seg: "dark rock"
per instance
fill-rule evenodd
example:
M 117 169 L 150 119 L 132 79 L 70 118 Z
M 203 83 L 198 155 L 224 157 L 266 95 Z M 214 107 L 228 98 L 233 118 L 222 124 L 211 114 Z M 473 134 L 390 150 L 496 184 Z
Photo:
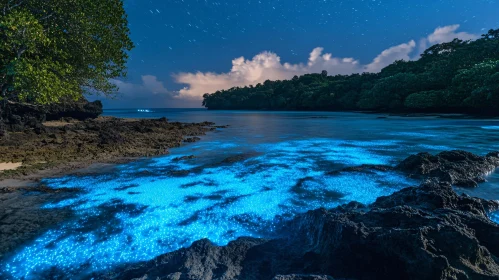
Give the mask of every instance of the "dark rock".
M 489 211 L 499 209 L 498 202 L 456 195 L 450 184 L 428 181 L 420 186 L 407 188 L 386 197 L 381 197 L 369 207 L 356 203 L 351 203 L 331 210 L 319 209 L 297 216 L 294 220 L 287 222 L 281 230 L 282 238 L 271 240 L 248 238 L 241 238 L 224 246 L 216 246 L 207 240 L 196 241 L 191 247 L 163 255 L 147 262 L 124 266 L 104 275 L 96 275 L 96 279 L 128 279 L 146 277 L 153 279 L 333 279 L 329 276 L 340 279 L 499 279 L 498 257 L 499 253 L 499 226 L 488 218 Z
M 23 131 L 26 129 L 30 129 L 35 128 L 35 132 L 38 134 L 45 132 L 40 127 L 42 123 L 48 120 L 58 120 L 66 118 L 81 120 L 97 118 L 103 112 L 102 107 L 102 103 L 99 101 L 89 102 L 84 99 L 77 101 L 67 101 L 46 106 L 36 105 L 9 101 L 4 110 L 1 111 L 0 119 L 3 119 L 3 125 L 6 130 L 17 132 Z
M 109 145 L 116 144 L 121 144 L 125 142 L 125 140 L 121 135 L 119 132 L 111 130 L 102 130 L 99 135 L 101 144 Z
M 192 171 L 186 170 L 171 170 L 173 171 L 169 171 L 168 174 L 173 177 L 184 177 L 188 176 L 191 172 Z
M 202 139 L 198 137 L 190 137 L 185 139 L 184 138 L 183 142 L 188 143 L 193 143 L 198 141 Z
M 174 161 L 181 161 L 186 160 L 193 159 L 196 157 L 193 155 L 189 155 L 191 156 L 187 156 L 177 157 L 172 160 Z
M 5 135 L 6 137 L 7 132 L 7 128 L 3 120 L 3 119 L 0 118 L 0 138 L 4 137 Z
M 335 280 L 331 277 L 326 275 L 310 275 L 296 274 L 292 274 L 290 275 L 279 275 L 275 276 L 272 280 Z
M 259 155 L 259 153 L 253 152 L 249 152 L 240 154 L 236 155 L 233 155 L 226 158 L 221 161 L 222 164 L 230 164 L 238 162 L 244 161 L 251 158 Z
M 71 101 L 63 102 L 51 105 L 46 107 L 46 120 L 58 120 L 64 118 L 70 118 L 80 120 L 93 119 L 97 117 L 102 114 L 103 110 L 101 101 L 97 100 L 98 101 L 89 102 L 84 99 L 77 101 Z
M 325 174 L 330 175 L 336 175 L 343 172 L 356 172 L 371 173 L 376 171 L 380 171 L 384 172 L 393 170 L 393 167 L 385 165 L 377 165 L 363 164 L 365 165 L 351 167 L 347 167 L 340 170 L 328 172 Z
M 470 187 L 476 187 L 481 182 L 485 181 L 484 176 L 495 170 L 499 165 L 499 152 L 490 153 L 484 157 L 475 155 L 471 153 L 463 151 L 456 150 L 454 151 L 447 151 L 436 155 L 432 155 L 428 153 L 420 153 L 409 157 L 399 164 L 395 169 L 407 173 L 410 177 L 425 178 L 436 178 L 440 181 L 449 182 L 454 185 Z

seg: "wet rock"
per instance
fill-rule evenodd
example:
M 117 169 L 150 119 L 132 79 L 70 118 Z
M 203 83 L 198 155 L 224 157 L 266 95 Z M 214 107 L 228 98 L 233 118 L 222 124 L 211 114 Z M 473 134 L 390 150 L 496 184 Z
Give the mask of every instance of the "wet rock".
M 499 279 L 498 257 L 499 253 L 499 226 L 488 218 L 489 212 L 499 209 L 499 202 L 457 195 L 450 184 L 430 180 L 418 187 L 410 187 L 385 197 L 380 197 L 373 205 L 365 206 L 355 202 L 329 210 L 319 209 L 297 216 L 280 230 L 282 237 L 271 240 L 248 238 L 241 238 L 224 246 L 217 246 L 206 240 L 195 242 L 191 247 L 163 255 L 153 260 L 123 267 L 103 275 L 96 275 L 96 279 L 127 279 L 145 277 L 149 279 L 330 279 L 417 279 Z
M 185 139 L 184 138 L 183 142 L 188 143 L 193 143 L 198 141 L 202 139 L 198 137 L 190 137 Z
M 393 167 L 385 165 L 375 165 L 366 164 L 359 166 L 347 167 L 340 170 L 330 171 L 332 172 L 327 172 L 326 175 L 337 175 L 343 172 L 357 172 L 368 173 L 372 173 L 376 171 L 380 171 L 385 172 L 393 170 Z
M 409 176 L 419 178 L 436 178 L 440 181 L 449 182 L 454 185 L 468 187 L 476 187 L 481 182 L 485 181 L 484 176 L 494 171 L 499 165 L 499 152 L 489 153 L 484 157 L 463 151 L 456 150 L 443 152 L 436 155 L 432 155 L 428 153 L 420 153 L 409 157 L 400 163 L 395 169 L 407 173 Z
M 250 152 L 246 153 L 230 156 L 226 158 L 221 161 L 222 164 L 230 164 L 232 163 L 244 161 L 251 158 L 256 156 L 259 155 L 258 153 L 254 152 Z
M 271 280 L 335 280 L 331 277 L 326 275 L 304 275 L 296 274 L 293 274 L 289 275 L 278 275 Z
M 200 139 L 196 136 L 204 135 L 210 130 L 211 126 L 204 126 L 211 123 L 187 124 L 169 122 L 165 119 L 150 119 L 138 120 L 107 117 L 101 117 L 82 121 L 74 120 L 53 122 L 41 127 L 42 131 L 38 135 L 34 129 L 25 130 L 21 133 L 10 133 L 8 137 L 0 137 L 0 162 L 23 162 L 27 164 L 18 169 L 0 173 L 0 177 L 7 178 L 22 178 L 28 173 L 30 177 L 34 171 L 47 168 L 60 169 L 65 172 L 97 162 L 104 163 L 122 162 L 138 157 L 163 155 L 168 154 L 170 148 L 180 146 L 184 138 L 188 136 L 195 139 Z
M 187 156 L 177 157 L 172 160 L 174 161 L 181 161 L 193 159 L 196 157 L 193 155 L 189 155 L 191 156 Z
M 51 189 L 42 185 L 35 187 L 0 187 L 0 264 L 7 255 L 26 242 L 31 240 L 38 236 L 49 228 L 55 226 L 65 220 L 69 219 L 73 216 L 73 212 L 69 208 L 46 209 L 42 207 L 48 202 L 52 202 L 72 198 L 80 190 L 74 189 Z

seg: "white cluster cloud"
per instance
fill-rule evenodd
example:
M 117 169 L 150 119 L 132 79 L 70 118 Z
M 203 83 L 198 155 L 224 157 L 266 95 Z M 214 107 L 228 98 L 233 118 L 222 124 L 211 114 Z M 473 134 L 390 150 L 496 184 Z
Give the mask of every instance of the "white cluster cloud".
M 223 73 L 204 72 L 190 73 L 177 73 L 172 76 L 177 83 L 187 85 L 178 92 L 169 92 L 155 76 L 142 76 L 142 84 L 138 85 L 119 81 L 115 81 L 119 88 L 121 93 L 130 95 L 147 92 L 155 95 L 162 94 L 170 99 L 183 100 L 192 102 L 201 100 L 203 94 L 238 86 L 252 85 L 262 83 L 266 80 L 277 80 L 290 79 L 295 75 L 302 75 L 308 73 L 319 73 L 323 70 L 327 70 L 330 75 L 369 72 L 377 72 L 397 60 L 406 60 L 417 59 L 424 49 L 432 45 L 450 41 L 456 38 L 464 40 L 471 40 L 478 39 L 477 35 L 464 32 L 457 32 L 459 25 L 452 25 L 437 28 L 426 38 L 420 39 L 418 43 L 414 40 L 384 50 L 368 64 L 362 64 L 355 58 L 348 58 L 335 57 L 330 53 L 324 53 L 323 47 L 318 47 L 312 50 L 306 63 L 291 64 L 281 62 L 281 58 L 275 53 L 266 51 L 259 53 L 251 59 L 240 57 L 232 60 L 232 67 L 229 72 Z
M 477 35 L 464 32 L 455 32 L 459 29 L 460 25 L 456 24 L 457 25 L 453 25 L 442 27 L 438 27 L 432 34 L 428 36 L 428 42 L 431 44 L 437 44 L 442 43 L 449 42 L 456 38 L 458 38 L 462 40 L 475 40 L 479 38 L 479 36 Z
M 331 75 L 342 74 L 347 74 L 367 72 L 377 72 L 397 60 L 406 60 L 417 59 L 423 50 L 432 45 L 450 41 L 456 38 L 464 40 L 471 40 L 478 39 L 477 35 L 464 32 L 457 32 L 459 24 L 436 28 L 433 33 L 419 41 L 419 52 L 414 51 L 418 48 L 416 41 L 412 40 L 406 43 L 391 47 L 381 52 L 370 64 L 362 65 L 357 59 L 335 57 L 329 53 L 323 53 L 324 49 L 320 47 L 313 49 L 306 64 L 297 64 L 281 63 L 281 59 L 277 54 L 270 52 L 263 52 L 255 56 L 251 60 L 240 57 L 232 61 L 232 68 L 229 72 L 220 74 L 208 72 L 186 73 L 180 73 L 173 76 L 177 82 L 188 86 L 179 91 L 177 98 L 190 99 L 200 99 L 204 93 L 211 93 L 222 89 L 226 89 L 237 86 L 244 86 L 263 82 L 267 80 L 274 80 L 289 79 L 296 75 L 300 75 L 308 73 L 317 73 L 325 69 Z
M 433 33 L 426 38 L 421 39 L 419 43 L 419 51 L 418 56 L 425 50 L 432 45 L 449 42 L 457 38 L 463 40 L 475 40 L 479 38 L 478 35 L 465 32 L 455 32 L 459 29 L 460 25 L 456 24 L 457 25 L 452 25 L 441 27 L 436 28 Z
M 237 86 L 243 86 L 260 83 L 266 80 L 276 80 L 289 79 L 296 75 L 302 75 L 308 73 L 316 73 L 326 70 L 330 74 L 348 74 L 366 72 L 377 72 L 396 60 L 405 59 L 410 59 L 409 55 L 413 50 L 416 44 L 414 40 L 410 42 L 393 47 L 384 51 L 378 56 L 368 65 L 363 65 L 357 60 L 353 58 L 345 58 L 335 57 L 330 53 L 323 53 L 324 49 L 320 47 L 313 49 L 309 56 L 307 64 L 302 63 L 298 64 L 282 63 L 280 58 L 277 54 L 270 52 L 263 52 L 257 55 L 250 60 L 243 57 L 237 58 L 232 61 L 232 67 L 230 72 L 218 74 L 209 72 L 205 73 L 200 72 L 194 73 L 182 73 L 174 75 L 176 82 L 189 85 L 179 91 L 177 98 L 192 99 L 200 99 L 204 93 L 211 93 L 222 89 L 226 89 Z

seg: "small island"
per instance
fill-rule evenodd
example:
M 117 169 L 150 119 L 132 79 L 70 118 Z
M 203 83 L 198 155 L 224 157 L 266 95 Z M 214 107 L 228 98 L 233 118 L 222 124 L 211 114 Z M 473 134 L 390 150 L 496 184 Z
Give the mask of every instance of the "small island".
M 233 88 L 204 95 L 203 105 L 210 110 L 273 110 L 360 111 L 398 113 L 453 113 L 492 116 L 499 116 L 499 29 L 489 31 L 476 41 L 455 39 L 448 43 L 437 44 L 424 51 L 418 60 L 410 61 L 397 61 L 376 73 L 328 76 L 327 70 L 317 74 L 307 74 L 299 77 L 295 76 L 291 80 L 273 81 L 268 80 L 261 84 Z

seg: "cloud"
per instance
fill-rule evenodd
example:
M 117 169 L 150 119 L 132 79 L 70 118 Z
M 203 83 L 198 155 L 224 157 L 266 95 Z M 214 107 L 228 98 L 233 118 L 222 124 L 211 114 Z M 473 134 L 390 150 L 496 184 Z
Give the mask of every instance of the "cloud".
M 451 41 L 455 38 L 466 40 L 478 39 L 477 35 L 464 32 L 457 32 L 459 25 L 450 25 L 436 28 L 433 33 L 425 38 L 420 39 L 418 43 L 414 40 L 383 50 L 370 64 L 362 65 L 357 59 L 335 57 L 329 53 L 323 53 L 325 48 L 319 47 L 312 50 L 307 63 L 294 64 L 282 63 L 280 58 L 277 54 L 265 51 L 254 56 L 251 60 L 240 57 L 233 60 L 231 70 L 226 73 L 198 72 L 194 73 L 180 73 L 173 75 L 175 82 L 188 85 L 180 90 L 176 98 L 194 100 L 200 100 L 203 94 L 238 86 L 243 86 L 261 83 L 267 80 L 276 80 L 289 79 L 296 75 L 302 75 L 308 73 L 318 73 L 325 69 L 330 75 L 369 72 L 377 72 L 397 60 L 406 60 L 417 59 L 422 52 L 431 45 Z
M 390 48 L 385 50 L 373 60 L 373 62 L 365 66 L 365 72 L 378 72 L 385 67 L 398 60 L 410 60 L 410 55 L 414 50 L 416 46 L 416 42 L 412 39 L 410 42 L 396 46 Z
M 174 75 L 175 81 L 178 83 L 190 85 L 179 91 L 177 98 L 192 99 L 200 99 L 204 93 L 211 93 L 222 89 L 226 89 L 237 86 L 244 86 L 252 84 L 262 83 L 266 80 L 275 80 L 290 79 L 295 75 L 299 75 L 326 70 L 331 71 L 332 74 L 348 74 L 360 71 L 359 62 L 352 58 L 334 58 L 330 53 L 323 54 L 323 48 L 315 48 L 310 54 L 309 60 L 307 64 L 297 64 L 281 63 L 281 59 L 277 54 L 266 51 L 256 55 L 250 60 L 240 57 L 233 60 L 230 72 L 219 74 L 210 72 L 204 73 L 200 72 L 194 73 L 181 73 Z
M 384 50 L 368 64 L 362 64 L 359 60 L 349 57 L 336 57 L 329 53 L 325 53 L 323 47 L 317 47 L 311 51 L 306 62 L 294 64 L 282 62 L 280 57 L 275 53 L 266 51 L 261 52 L 250 59 L 239 57 L 232 60 L 232 67 L 228 72 L 222 73 L 205 72 L 187 73 L 178 73 L 173 75 L 175 82 L 187 86 L 178 91 L 169 91 L 156 76 L 148 75 L 142 76 L 140 84 L 129 83 L 117 80 L 112 81 L 119 87 L 125 99 L 132 107 L 143 106 L 138 104 L 152 104 L 156 107 L 199 107 L 203 94 L 239 86 L 239 87 L 261 83 L 267 80 L 277 80 L 290 79 L 294 76 L 310 73 L 319 73 L 323 70 L 327 70 L 330 75 L 369 72 L 377 72 L 397 60 L 406 60 L 417 59 L 422 52 L 431 45 L 450 41 L 456 38 L 464 40 L 473 40 L 480 37 L 476 35 L 464 32 L 458 32 L 460 25 L 450 25 L 437 28 L 425 38 L 421 38 L 418 42 L 414 40 Z
M 473 34 L 465 32 L 456 32 L 460 27 L 459 23 L 455 25 L 451 25 L 442 27 L 437 27 L 428 37 L 424 38 L 419 41 L 419 50 L 418 57 L 422 53 L 429 47 L 436 44 L 444 43 L 449 42 L 457 38 L 463 40 L 477 40 L 480 36 L 476 34 Z
M 431 44 L 438 44 L 442 43 L 449 42 L 456 38 L 463 40 L 475 40 L 479 38 L 479 36 L 474 34 L 472 34 L 465 32 L 457 32 L 456 34 L 456 30 L 459 29 L 460 25 L 456 24 L 457 25 L 453 25 L 442 27 L 440 27 L 436 28 L 434 32 L 428 36 L 428 42 Z
M 376 57 L 369 65 L 362 65 L 357 59 L 346 57 L 348 58 L 335 57 L 330 53 L 324 53 L 324 49 L 320 47 L 313 49 L 306 64 L 301 63 L 299 64 L 281 63 L 281 59 L 277 54 L 266 51 L 256 55 L 251 59 L 246 59 L 242 57 L 237 58 L 232 61 L 232 67 L 229 72 L 219 74 L 210 72 L 204 73 L 200 72 L 194 73 L 181 73 L 174 75 L 175 82 L 182 84 L 187 84 L 188 86 L 180 90 L 176 98 L 200 100 L 204 93 L 212 93 L 218 90 L 239 86 L 245 86 L 264 82 L 266 80 L 277 80 L 290 79 L 295 75 L 302 75 L 308 73 L 318 73 L 325 69 L 330 75 L 359 73 L 364 72 L 377 72 L 396 60 L 404 59 L 409 61 L 410 57 L 409 54 L 413 51 L 416 45 L 415 40 L 410 42 L 389 48 Z

